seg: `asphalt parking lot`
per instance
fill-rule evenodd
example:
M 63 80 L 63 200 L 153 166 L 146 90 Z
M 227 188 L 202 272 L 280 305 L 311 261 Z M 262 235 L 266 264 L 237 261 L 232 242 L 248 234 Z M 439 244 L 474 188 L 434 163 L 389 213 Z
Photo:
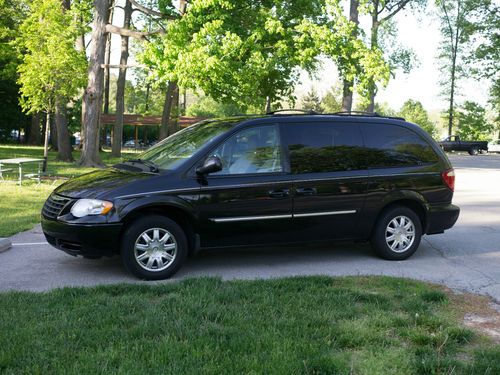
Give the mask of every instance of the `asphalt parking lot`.
M 191 259 L 173 279 L 204 276 L 219 276 L 225 279 L 242 279 L 271 278 L 302 275 L 386 275 L 411 278 L 444 284 L 457 290 L 463 290 L 489 295 L 500 303 L 500 155 L 482 155 L 473 157 L 466 155 L 451 155 L 451 159 L 457 172 L 456 189 L 454 203 L 461 207 L 461 215 L 454 228 L 441 235 L 425 236 L 416 254 L 407 261 L 395 262 L 381 260 L 373 255 L 369 246 L 365 244 L 340 243 L 332 246 L 259 249 L 240 251 L 214 251 L 201 253 Z M 124 270 L 118 257 L 109 259 L 91 260 L 72 257 L 52 248 L 46 243 L 38 225 L 34 230 L 18 234 L 11 238 L 14 245 L 11 250 L 0 254 L 0 290 L 21 290 L 42 291 L 65 286 L 84 286 L 125 282 L 147 283 L 136 279 Z

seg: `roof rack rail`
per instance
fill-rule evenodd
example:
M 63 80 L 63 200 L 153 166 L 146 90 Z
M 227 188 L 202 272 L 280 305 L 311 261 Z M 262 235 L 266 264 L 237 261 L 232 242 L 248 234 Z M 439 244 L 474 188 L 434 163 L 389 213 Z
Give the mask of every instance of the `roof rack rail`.
M 332 115 L 360 115 L 378 117 L 382 117 L 377 112 L 359 111 L 340 111 L 336 112 L 330 114 Z
M 358 111 L 338 111 L 340 112 L 328 113 L 328 114 L 332 115 L 349 116 L 351 115 L 375 117 L 380 117 L 399 120 L 405 121 L 404 117 L 392 116 L 382 115 L 376 112 Z
M 304 114 L 316 115 L 321 113 L 316 112 L 312 110 L 293 109 L 282 109 L 278 110 L 266 112 L 266 115 L 272 115 L 279 114 L 285 112 L 298 112 Z

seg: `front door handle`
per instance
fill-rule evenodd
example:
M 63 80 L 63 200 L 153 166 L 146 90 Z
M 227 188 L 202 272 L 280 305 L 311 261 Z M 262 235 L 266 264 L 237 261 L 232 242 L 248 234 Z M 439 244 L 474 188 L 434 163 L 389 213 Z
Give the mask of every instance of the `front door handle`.
M 295 190 L 297 195 L 306 196 L 312 195 L 316 195 L 317 193 L 317 189 L 315 188 L 298 188 Z
M 279 198 L 288 197 L 289 195 L 289 189 L 278 189 L 276 190 L 272 190 L 268 192 L 269 197 L 274 198 Z

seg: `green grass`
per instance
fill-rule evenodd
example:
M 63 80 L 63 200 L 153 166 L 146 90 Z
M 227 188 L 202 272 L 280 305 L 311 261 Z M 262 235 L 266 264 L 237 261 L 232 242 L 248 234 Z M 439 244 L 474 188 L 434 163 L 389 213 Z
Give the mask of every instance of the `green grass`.
M 18 232 L 31 229 L 35 224 L 40 222 L 40 212 L 44 202 L 55 186 L 56 185 L 42 184 L 38 186 L 33 183 L 29 183 L 29 185 L 19 186 L 15 184 L 7 183 L 0 183 L 0 237 L 4 237 L 12 235 Z
M 39 185 L 32 181 L 23 182 L 23 186 L 18 186 L 16 182 L 18 177 L 17 168 L 6 164 L 5 168 L 14 168 L 14 171 L 5 174 L 6 182 L 0 182 L 0 237 L 10 236 L 18 232 L 30 229 L 40 221 L 40 212 L 44 202 L 52 190 L 66 179 L 95 170 L 91 168 L 81 168 L 75 163 L 60 162 L 56 160 L 57 153 L 50 151 L 48 161 L 48 174 L 55 180 L 45 181 Z M 34 146 L 7 145 L 0 145 L 0 159 L 23 157 L 43 158 L 43 148 Z M 120 162 L 124 158 L 132 157 L 130 153 L 124 154 L 123 158 L 112 158 L 109 152 L 101 152 L 101 158 L 105 164 L 110 165 Z M 23 173 L 35 173 L 38 167 L 36 163 L 23 165 Z M 76 161 L 80 156 L 80 152 L 76 150 L 73 154 Z
M 160 285 L 121 285 L 90 288 L 69 288 L 43 293 L 11 292 L 0 295 L 0 372 L 8 374 L 30 373 L 39 374 L 53 373 L 68 374 L 96 373 L 213 374 L 500 374 L 500 349 L 485 338 L 461 326 L 458 310 L 445 292 L 437 287 L 414 281 L 384 277 L 306 277 L 263 281 L 238 281 L 224 282 L 218 279 L 194 279 Z
M 47 173 L 52 176 L 63 177 L 67 178 L 79 175 L 93 170 L 93 168 L 84 168 L 80 167 L 75 163 L 69 163 L 56 160 L 57 152 L 53 151 L 49 152 Z M 4 145 L 3 145 L 0 145 L 0 159 L 23 157 L 43 158 L 43 147 L 39 146 Z M 101 152 L 101 160 L 107 165 L 112 165 L 124 160 L 122 159 L 132 157 L 135 153 L 124 153 L 122 158 L 113 158 L 109 152 Z M 37 170 L 37 164 L 28 164 L 23 167 L 23 173 Z M 16 179 L 17 177 L 17 170 L 7 174 L 7 178 Z M 74 151 L 73 156 L 76 162 L 80 157 L 80 151 Z M 11 168 L 11 166 L 7 166 L 6 167 Z

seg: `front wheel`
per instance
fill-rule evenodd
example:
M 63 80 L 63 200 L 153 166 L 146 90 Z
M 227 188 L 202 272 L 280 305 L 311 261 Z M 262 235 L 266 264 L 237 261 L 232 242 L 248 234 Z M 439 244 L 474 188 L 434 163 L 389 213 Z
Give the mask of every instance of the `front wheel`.
M 411 256 L 417 249 L 420 243 L 422 234 L 422 227 L 420 219 L 414 211 L 406 207 L 401 206 L 397 206 L 385 211 L 378 220 L 375 226 L 371 241 L 373 247 L 377 254 L 383 258 L 389 260 L 404 260 Z
M 158 280 L 165 279 L 173 275 L 182 265 L 185 261 L 188 253 L 187 244 L 187 240 L 183 230 L 179 225 L 170 219 L 163 216 L 155 215 L 151 215 L 132 222 L 123 235 L 121 249 L 121 255 L 125 268 L 139 278 L 149 280 Z

